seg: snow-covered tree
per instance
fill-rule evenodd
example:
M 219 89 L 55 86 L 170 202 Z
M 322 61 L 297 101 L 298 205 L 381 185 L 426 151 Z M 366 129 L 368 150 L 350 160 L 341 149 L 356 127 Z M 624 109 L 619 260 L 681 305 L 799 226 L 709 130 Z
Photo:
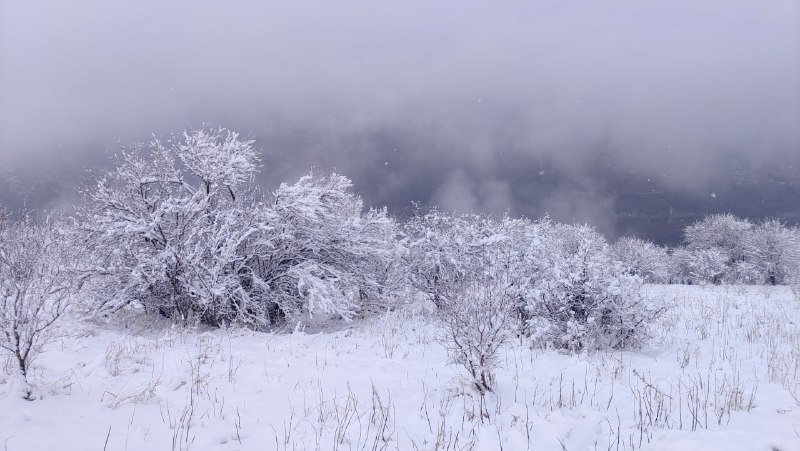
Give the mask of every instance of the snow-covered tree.
M 74 271 L 78 254 L 52 219 L 48 218 L 38 222 L 27 215 L 19 221 L 13 222 L 0 214 L 0 348 L 12 354 L 24 385 L 23 396 L 30 397 L 31 391 L 27 383 L 31 363 L 44 346 L 56 336 L 57 324 L 70 305 L 79 287 L 81 279 Z
M 685 233 L 687 254 L 677 255 L 686 262 L 684 266 L 692 275 L 690 279 L 698 283 L 712 283 L 783 284 L 788 283 L 790 270 L 800 259 L 800 242 L 795 231 L 773 219 L 768 219 L 757 225 L 729 214 L 709 216 L 686 228 Z
M 669 283 L 688 284 L 694 283 L 689 275 L 690 271 L 689 266 L 691 252 L 687 251 L 685 247 L 677 247 L 670 250 L 668 263 L 669 265 Z
M 743 259 L 746 253 L 746 237 L 753 227 L 752 223 L 745 219 L 741 219 L 731 214 L 719 214 L 709 216 L 687 227 L 684 232 L 688 250 L 701 249 L 709 249 L 716 248 L 725 253 L 732 262 Z
M 649 325 L 659 310 L 648 306 L 640 295 L 640 279 L 628 273 L 620 262 L 615 260 L 609 246 L 599 234 L 587 226 L 550 225 L 546 227 L 546 234 L 535 243 L 540 260 L 524 310 L 525 320 L 524 329 L 536 346 L 552 346 L 574 352 L 584 350 L 619 349 L 637 346 L 648 336 Z
M 435 210 L 416 217 L 409 227 L 407 260 L 410 264 L 411 283 L 418 290 L 426 295 L 436 306 L 435 316 L 451 361 L 465 368 L 475 389 L 482 395 L 494 390 L 494 370 L 498 366 L 497 353 L 511 334 L 519 331 L 519 308 L 529 287 L 532 271 L 527 265 L 526 252 L 529 240 L 536 235 L 536 227 L 528 220 L 505 217 L 491 218 L 469 215 L 450 216 Z M 483 414 L 488 414 L 484 405 Z
M 249 194 L 250 188 L 245 185 L 257 168 L 258 156 L 251 140 L 243 140 L 235 133 L 221 128 L 187 131 L 166 141 L 155 140 L 148 146 L 140 146 L 123 151 L 115 170 L 86 193 L 87 206 L 80 217 L 84 245 L 93 251 L 91 262 L 84 270 L 95 277 L 98 313 L 107 313 L 133 303 L 176 320 L 185 321 L 192 317 L 209 324 L 236 321 L 257 325 L 263 317 L 262 304 L 253 297 L 258 294 L 257 275 L 251 267 L 254 257 L 248 240 L 270 226 L 261 214 L 262 210 Z
M 632 237 L 622 237 L 612 247 L 615 257 L 631 274 L 639 276 L 646 282 L 651 283 L 665 283 L 669 281 L 669 257 L 666 249 L 643 239 Z
M 679 248 L 674 250 L 671 256 L 671 260 L 672 276 L 674 280 L 684 283 L 697 284 L 718 284 L 723 282 L 724 278 L 730 271 L 728 255 L 717 248 L 688 250 L 687 248 Z
M 82 269 L 93 277 L 97 293 L 96 313 L 108 313 L 132 304 L 180 321 L 194 319 L 213 325 L 234 322 L 256 327 L 331 317 L 349 319 L 372 310 L 385 308 L 399 277 L 396 223 L 382 210 L 364 210 L 361 198 L 352 192 L 350 180 L 336 173 L 327 177 L 304 176 L 296 184 L 282 184 L 268 201 L 262 201 L 251 182 L 260 159 L 251 142 L 225 129 L 189 131 L 166 141 L 155 140 L 148 146 L 124 150 L 115 171 L 86 193 L 87 205 L 80 218 L 82 244 L 93 252 L 92 264 Z
M 796 230 L 789 228 L 776 219 L 768 219 L 754 227 L 745 244 L 747 259 L 757 276 L 756 283 L 767 283 L 773 285 L 790 283 L 792 270 L 800 264 L 800 238 Z
M 426 213 L 418 213 L 404 225 L 406 256 L 404 261 L 411 285 L 424 295 L 438 307 L 446 303 L 483 269 L 489 254 L 489 248 L 505 239 L 498 225 L 490 219 L 476 215 L 459 215 L 447 214 L 437 210 L 433 210 Z
M 747 264 L 748 250 L 747 244 L 754 225 L 747 220 L 738 218 L 730 214 L 718 214 L 709 216 L 697 222 L 686 227 L 684 232 L 687 250 L 698 254 L 694 257 L 696 270 L 700 268 L 712 270 L 720 255 L 724 259 L 725 268 L 721 275 L 713 279 L 713 283 L 736 283 L 747 282 L 752 273 L 752 268 Z
M 493 391 L 495 384 L 494 372 L 498 365 L 498 352 L 509 337 L 517 328 L 514 313 L 517 304 L 511 278 L 513 273 L 508 271 L 508 254 L 495 253 L 487 259 L 485 265 L 467 281 L 454 290 L 449 297 L 441 299 L 441 303 L 435 313 L 451 362 L 461 366 L 465 369 L 475 389 L 482 395 Z
M 287 319 L 295 321 L 335 317 L 347 319 L 374 309 L 385 309 L 396 287 L 398 275 L 397 261 L 399 257 L 396 226 L 384 209 L 371 209 L 365 212 L 361 198 L 352 192 L 352 182 L 342 175 L 332 174 L 326 177 L 305 176 L 293 185 L 283 184 L 276 190 L 269 214 L 272 227 L 254 242 L 257 252 L 257 273 L 268 294 L 272 323 L 279 323 Z

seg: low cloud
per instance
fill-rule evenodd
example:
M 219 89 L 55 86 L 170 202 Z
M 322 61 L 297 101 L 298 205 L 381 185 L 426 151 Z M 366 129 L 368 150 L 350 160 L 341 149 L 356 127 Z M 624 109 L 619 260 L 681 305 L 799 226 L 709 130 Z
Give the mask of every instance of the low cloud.
M 6 168 L 0 198 L 17 204 L 23 191 L 34 203 L 71 202 L 84 168 L 105 164 L 107 152 L 121 144 L 204 124 L 222 125 L 253 136 L 265 153 L 261 182 L 271 188 L 314 167 L 319 171 L 337 170 L 352 177 L 368 202 L 402 211 L 412 199 L 454 210 L 516 213 L 535 217 L 549 210 L 556 219 L 587 221 L 613 233 L 618 180 L 651 180 L 655 188 L 705 194 L 717 184 L 734 184 L 740 177 L 765 178 L 800 164 L 800 7 L 795 1 L 735 2 L 718 0 L 637 2 L 633 0 L 580 4 L 537 1 L 501 5 L 472 2 L 290 2 L 139 1 L 118 3 L 99 0 L 54 1 L 40 2 L 7 1 L 0 4 L 0 167 Z M 47 189 L 32 190 L 33 180 L 45 176 Z

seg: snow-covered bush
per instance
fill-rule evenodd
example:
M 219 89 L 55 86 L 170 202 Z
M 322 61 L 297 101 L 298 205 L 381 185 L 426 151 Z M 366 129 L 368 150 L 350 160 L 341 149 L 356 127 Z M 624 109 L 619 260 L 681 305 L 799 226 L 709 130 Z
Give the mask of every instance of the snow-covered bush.
M 708 216 L 697 222 L 686 227 L 684 232 L 688 250 L 708 249 L 715 249 L 724 254 L 730 267 L 734 262 L 745 259 L 746 251 L 747 236 L 753 230 L 753 224 L 747 220 L 738 218 L 730 214 L 719 214 Z
M 456 295 L 461 293 L 462 288 L 484 269 L 489 253 L 489 248 L 505 238 L 500 231 L 501 226 L 488 218 L 475 215 L 453 215 L 433 210 L 426 213 L 418 213 L 407 222 L 404 227 L 405 237 L 404 241 L 405 253 L 404 264 L 408 273 L 409 283 L 438 307 L 442 306 Z
M 476 217 L 461 217 L 467 224 L 480 225 L 486 235 L 484 239 L 473 241 L 472 245 L 478 245 L 475 258 L 480 260 L 480 266 L 472 269 L 467 278 L 455 281 L 448 287 L 446 296 L 440 296 L 435 315 L 441 331 L 441 337 L 452 362 L 465 369 L 473 386 L 482 396 L 495 388 L 494 372 L 499 364 L 497 360 L 498 352 L 511 334 L 519 330 L 517 313 L 521 277 L 519 272 L 521 261 L 518 243 L 513 242 L 525 229 L 527 221 L 504 218 L 500 220 L 483 219 L 478 222 Z
M 474 387 L 481 395 L 493 391 L 495 383 L 494 372 L 498 364 L 498 352 L 516 327 L 514 314 L 516 302 L 511 274 L 508 269 L 510 255 L 503 252 L 492 252 L 486 259 L 486 264 L 467 281 L 459 286 L 446 298 L 442 298 L 436 312 L 437 321 L 441 328 L 443 341 L 452 362 L 464 368 L 469 376 Z
M 256 272 L 267 290 L 272 322 L 303 321 L 333 317 L 348 319 L 371 310 L 387 308 L 397 286 L 399 270 L 397 266 L 398 250 L 396 225 L 384 209 L 372 209 L 364 212 L 362 199 L 351 191 L 352 182 L 342 175 L 333 174 L 326 177 L 304 176 L 294 185 L 282 184 L 275 193 L 269 212 L 272 227 L 254 242 L 257 255 Z
M 669 257 L 666 249 L 650 242 L 636 237 L 622 237 L 612 247 L 615 257 L 631 274 L 640 276 L 646 283 L 665 283 L 669 281 Z
M 27 216 L 14 223 L 0 214 L 0 348 L 12 354 L 26 388 L 23 395 L 30 398 L 31 390 L 26 386 L 31 364 L 44 345 L 51 341 L 57 334 L 57 324 L 70 305 L 79 287 L 81 278 L 74 272 L 77 253 L 51 219 L 47 219 L 38 222 Z
M 738 218 L 730 214 L 719 214 L 708 216 L 697 222 L 686 227 L 684 232 L 687 250 L 693 254 L 690 258 L 691 271 L 695 273 L 693 283 L 751 283 L 753 278 L 757 278 L 757 270 L 749 259 L 748 250 L 748 243 L 753 230 L 753 224 L 747 220 Z
M 773 285 L 785 284 L 791 281 L 792 272 L 796 266 L 800 266 L 800 236 L 795 229 L 788 228 L 776 219 L 768 219 L 754 227 L 745 244 L 747 259 L 756 273 L 756 283 L 765 283 Z
M 125 150 L 115 171 L 86 193 L 87 206 L 80 218 L 82 244 L 93 252 L 85 271 L 93 276 L 97 296 L 96 313 L 109 313 L 131 304 L 182 322 L 192 319 L 214 325 L 235 322 L 258 328 L 321 315 L 347 319 L 376 308 L 385 308 L 397 278 L 397 241 L 395 225 L 384 210 L 363 211 L 362 199 L 351 192 L 351 181 L 338 174 L 320 178 L 305 176 L 293 185 L 282 184 L 268 202 L 261 202 L 251 181 L 260 159 L 251 142 L 225 129 L 188 131 L 165 142 L 155 140 L 148 146 Z
M 404 263 L 408 271 L 408 280 L 413 289 L 425 296 L 436 307 L 435 318 L 440 327 L 442 342 L 448 350 L 451 362 L 464 368 L 474 388 L 483 396 L 494 389 L 494 371 L 498 365 L 497 353 L 511 333 L 518 330 L 518 307 L 531 273 L 525 266 L 525 251 L 532 228 L 529 220 L 505 218 L 495 219 L 474 215 L 453 215 L 433 210 L 423 214 L 417 214 L 405 224 Z
M 696 282 L 724 283 L 737 283 L 741 281 L 739 277 L 752 275 L 752 271 L 750 267 L 741 264 L 747 260 L 747 242 L 753 226 L 749 221 L 738 218 L 730 214 L 720 214 L 709 216 L 687 227 L 684 233 L 688 251 L 694 252 L 693 261 L 694 271 L 698 274 L 695 278 Z M 718 266 L 719 262 L 724 266 L 718 274 Z
M 767 219 L 757 225 L 729 214 L 709 216 L 687 227 L 685 231 L 686 249 L 687 253 L 675 254 L 684 261 L 683 267 L 693 274 L 687 278 L 693 283 L 754 284 L 788 284 L 790 269 L 800 261 L 800 240 L 796 231 L 773 219 Z
M 767 268 L 759 266 L 757 262 L 751 261 L 748 256 L 747 259 L 735 262 L 733 265 L 727 268 L 720 283 L 727 284 L 736 284 L 759 285 L 763 284 L 767 282 Z
M 92 253 L 91 263 L 84 269 L 94 276 L 97 300 L 96 313 L 108 313 L 133 303 L 147 310 L 184 322 L 192 318 L 214 325 L 232 321 L 258 325 L 264 316 L 257 277 L 252 267 L 254 257 L 249 240 L 270 226 L 261 213 L 263 209 L 251 197 L 245 184 L 256 170 L 259 158 L 251 140 L 241 140 L 236 133 L 223 129 L 187 131 L 164 142 L 155 139 L 149 146 L 131 148 L 122 153 L 117 168 L 86 193 L 87 206 L 81 215 L 82 242 Z
M 692 284 L 693 282 L 689 275 L 690 271 L 689 266 L 691 252 L 687 251 L 684 247 L 678 247 L 670 249 L 668 261 L 669 269 L 669 283 L 686 284 Z
M 679 248 L 674 250 L 671 256 L 671 263 L 673 280 L 691 284 L 718 284 L 723 282 L 724 278 L 730 271 L 728 264 L 728 255 L 716 248 L 691 250 L 684 248 Z
M 547 233 L 534 243 L 540 261 L 524 307 L 524 330 L 536 346 L 551 346 L 573 352 L 584 350 L 619 349 L 634 347 L 641 344 L 647 337 L 650 323 L 660 311 L 647 305 L 640 294 L 641 279 L 627 272 L 623 265 L 615 260 L 609 246 L 599 234 L 587 226 L 552 225 L 542 229 Z

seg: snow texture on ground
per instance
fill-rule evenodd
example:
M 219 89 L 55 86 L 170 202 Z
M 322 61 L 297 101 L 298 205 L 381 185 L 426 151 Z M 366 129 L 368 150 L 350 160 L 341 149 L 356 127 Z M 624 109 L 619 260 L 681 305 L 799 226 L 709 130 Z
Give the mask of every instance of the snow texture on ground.
M 381 450 L 441 450 L 452 449 L 505 450 L 800 450 L 800 312 L 797 299 L 784 287 L 722 287 L 647 286 L 649 301 L 672 306 L 658 322 L 651 345 L 641 351 L 567 355 L 554 351 L 531 350 L 521 339 L 504 347 L 497 391 L 482 401 L 448 358 L 424 312 L 394 313 L 335 332 L 319 333 L 264 334 L 242 330 L 187 330 L 122 321 L 109 326 L 76 321 L 69 336 L 49 346 L 34 365 L 35 402 L 20 399 L 17 381 L 7 375 L 13 363 L 7 359 L 0 381 L 0 438 L 5 450 Z M 480 402 L 484 402 L 490 418 L 480 417 Z

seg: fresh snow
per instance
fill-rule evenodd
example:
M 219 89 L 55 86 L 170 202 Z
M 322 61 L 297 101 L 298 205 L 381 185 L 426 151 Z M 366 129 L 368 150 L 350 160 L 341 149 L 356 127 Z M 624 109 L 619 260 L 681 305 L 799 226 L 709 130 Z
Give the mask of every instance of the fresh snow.
M 406 309 L 364 322 L 353 321 L 337 332 L 262 333 L 245 330 L 182 329 L 129 317 L 104 325 L 75 320 L 67 336 L 47 346 L 34 364 L 31 379 L 36 400 L 27 402 L 19 396 L 19 384 L 7 375 L 14 366 L 9 358 L 0 374 L 0 441 L 5 450 L 363 450 L 432 450 L 436 449 L 519 450 L 800 450 L 800 304 L 787 287 L 710 286 L 645 286 L 648 302 L 672 307 L 655 325 L 654 336 L 645 350 L 569 355 L 554 351 L 531 350 L 525 341 L 513 340 L 501 350 L 496 391 L 485 398 L 489 419 L 478 417 L 480 398 L 455 365 L 451 365 L 427 311 Z

